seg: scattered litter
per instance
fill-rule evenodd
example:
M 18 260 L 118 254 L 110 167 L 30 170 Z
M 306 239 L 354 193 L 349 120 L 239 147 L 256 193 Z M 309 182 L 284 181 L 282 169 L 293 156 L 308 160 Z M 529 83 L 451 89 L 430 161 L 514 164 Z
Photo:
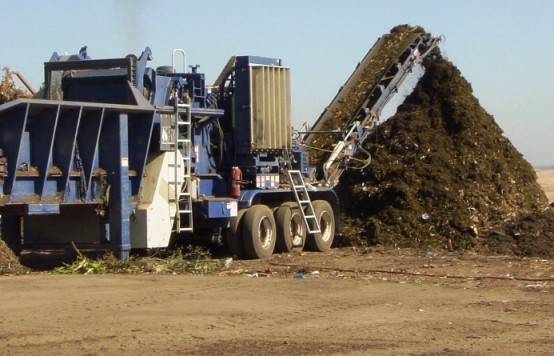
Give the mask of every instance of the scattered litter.
M 307 279 L 305 275 L 301 274 L 298 274 L 293 277 L 295 279 Z

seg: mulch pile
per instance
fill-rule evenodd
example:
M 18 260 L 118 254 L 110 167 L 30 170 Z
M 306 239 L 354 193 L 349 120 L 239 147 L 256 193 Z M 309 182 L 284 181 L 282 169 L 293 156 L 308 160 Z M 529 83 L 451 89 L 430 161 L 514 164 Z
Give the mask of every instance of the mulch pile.
M 21 265 L 16 255 L 12 251 L 12 250 L 8 248 L 4 241 L 0 239 L 0 275 L 11 274 L 18 274 L 25 273 L 28 269 Z
M 471 86 L 454 64 L 443 58 L 438 49 L 424 60 L 425 73 L 413 91 L 399 108 L 394 116 L 377 127 L 363 146 L 374 156 L 371 164 L 363 171 L 346 171 L 337 189 L 342 203 L 342 237 L 338 243 L 360 245 L 381 245 L 398 247 L 443 248 L 450 250 L 472 250 L 484 253 L 498 253 L 524 256 L 528 255 L 554 257 L 554 214 L 550 209 L 544 192 L 537 182 L 535 171 L 504 135 L 492 116 L 485 111 L 473 94 Z

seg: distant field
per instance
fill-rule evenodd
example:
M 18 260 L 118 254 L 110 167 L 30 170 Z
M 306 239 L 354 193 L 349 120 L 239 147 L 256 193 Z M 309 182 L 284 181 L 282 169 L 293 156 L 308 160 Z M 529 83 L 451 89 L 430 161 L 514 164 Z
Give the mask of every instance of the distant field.
M 549 202 L 554 202 L 554 169 L 543 169 L 537 168 L 536 171 L 538 178 L 538 182 L 542 187 L 546 194 Z

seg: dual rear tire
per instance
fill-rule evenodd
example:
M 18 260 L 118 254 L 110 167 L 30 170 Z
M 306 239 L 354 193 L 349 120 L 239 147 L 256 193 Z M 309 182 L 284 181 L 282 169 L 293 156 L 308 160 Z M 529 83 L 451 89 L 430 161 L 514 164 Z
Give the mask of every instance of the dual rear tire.
M 273 211 L 268 206 L 260 204 L 239 211 L 236 217 L 232 218 L 228 229 L 226 238 L 229 251 L 239 258 L 261 259 L 270 257 L 274 251 L 281 252 L 301 251 L 305 246 L 312 251 L 324 252 L 331 248 L 335 232 L 335 221 L 332 208 L 328 202 L 323 200 L 315 200 L 313 204 L 314 212 L 319 222 L 321 232 L 306 236 L 306 229 L 300 209 L 296 203 L 288 202 L 283 204 Z
M 282 204 L 275 212 L 275 216 L 277 232 L 276 251 L 287 253 L 293 251 L 301 251 L 304 247 L 306 239 L 306 228 L 298 204 L 290 202 Z

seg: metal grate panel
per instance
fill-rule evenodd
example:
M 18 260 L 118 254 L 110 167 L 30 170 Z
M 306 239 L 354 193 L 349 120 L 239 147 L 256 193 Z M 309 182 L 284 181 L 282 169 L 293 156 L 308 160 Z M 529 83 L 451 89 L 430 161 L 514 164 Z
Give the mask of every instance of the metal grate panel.
M 290 147 L 291 127 L 291 111 L 290 104 L 291 100 L 290 89 L 290 72 L 289 68 L 270 66 L 251 66 L 251 116 L 252 120 L 251 129 L 251 146 L 253 150 L 266 150 L 285 149 Z

